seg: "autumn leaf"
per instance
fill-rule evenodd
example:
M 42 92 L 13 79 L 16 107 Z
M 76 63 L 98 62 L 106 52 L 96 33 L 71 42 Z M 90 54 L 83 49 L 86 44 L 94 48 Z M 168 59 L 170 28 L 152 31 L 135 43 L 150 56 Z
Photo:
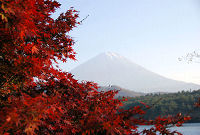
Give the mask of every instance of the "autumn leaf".
M 0 15 L 3 21 L 4 20 L 6 22 L 8 22 L 8 20 L 6 16 L 2 13 L 0 13 Z
M 33 46 L 31 52 L 32 50 L 32 54 L 37 53 L 38 53 L 38 50 L 36 46 Z
M 25 128 L 25 132 L 29 135 L 34 135 L 35 133 L 34 132 L 37 128 L 38 130 L 38 127 L 36 123 L 31 123 Z

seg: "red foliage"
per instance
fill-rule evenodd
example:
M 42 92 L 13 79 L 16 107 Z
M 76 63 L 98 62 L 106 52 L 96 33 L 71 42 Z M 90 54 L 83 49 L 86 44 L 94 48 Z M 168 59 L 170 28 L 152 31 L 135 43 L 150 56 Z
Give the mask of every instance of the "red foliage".
M 73 8 L 62 14 L 55 20 L 51 18 L 51 14 L 61 5 L 57 1 L 51 0 L 0 0 L 0 45 L 0 104 L 0 134 L 50 134 L 108 134 L 138 134 L 142 133 L 149 134 L 153 134 L 157 131 L 164 133 L 171 134 L 166 128 L 171 124 L 179 126 L 188 117 L 184 118 L 177 115 L 176 117 L 158 118 L 152 121 L 148 121 L 143 119 L 145 112 L 140 106 L 127 110 L 120 110 L 119 108 L 122 104 L 122 100 L 114 98 L 116 91 L 98 92 L 96 84 L 89 82 L 84 82 L 80 83 L 72 77 L 71 73 L 66 73 L 54 68 L 53 64 L 59 60 L 66 62 L 68 58 L 75 60 L 75 53 L 73 49 L 74 41 L 67 33 L 73 29 L 80 22 L 77 22 L 78 14 Z M 136 125 L 148 125 L 153 124 L 156 126 L 150 130 L 138 131 Z

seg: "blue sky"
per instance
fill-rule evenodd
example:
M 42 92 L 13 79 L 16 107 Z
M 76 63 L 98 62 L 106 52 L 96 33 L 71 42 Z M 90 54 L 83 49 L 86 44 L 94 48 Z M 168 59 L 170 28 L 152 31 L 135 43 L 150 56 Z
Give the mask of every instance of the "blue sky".
M 73 30 L 70 34 L 76 42 L 74 48 L 77 53 L 77 62 L 69 62 L 64 64 L 60 64 L 61 68 L 68 71 L 91 58 L 103 52 L 115 52 L 150 70 L 159 74 L 173 79 L 196 83 L 200 84 L 200 63 L 193 63 L 189 64 L 185 61 L 178 61 L 178 58 L 196 50 L 200 50 L 200 0 L 122 0 L 60 0 L 61 6 L 53 16 L 56 17 L 59 13 L 64 12 L 70 7 L 73 7 L 80 12 L 80 20 L 89 15 L 89 17 L 79 26 Z

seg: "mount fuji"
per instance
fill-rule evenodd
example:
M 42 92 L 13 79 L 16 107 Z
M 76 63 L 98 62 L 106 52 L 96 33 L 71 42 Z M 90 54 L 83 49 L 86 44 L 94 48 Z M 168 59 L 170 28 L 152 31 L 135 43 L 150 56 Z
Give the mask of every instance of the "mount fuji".
M 198 89 L 200 88 L 200 85 L 175 80 L 167 78 L 150 71 L 139 65 L 138 65 L 124 57 L 119 55 L 115 53 L 108 52 L 106 53 L 102 53 L 82 64 L 70 71 L 74 76 L 76 79 L 80 80 L 93 81 L 97 83 L 101 86 L 104 86 L 117 85 L 130 90 L 138 92 L 143 92 L 147 93 L 152 92 L 175 92 L 183 90 Z

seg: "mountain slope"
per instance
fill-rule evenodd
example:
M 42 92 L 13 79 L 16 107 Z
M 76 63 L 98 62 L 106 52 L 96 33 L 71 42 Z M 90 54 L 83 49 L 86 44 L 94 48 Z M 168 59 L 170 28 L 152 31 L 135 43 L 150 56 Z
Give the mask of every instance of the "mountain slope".
M 145 92 L 173 92 L 183 90 L 195 89 L 199 89 L 200 87 L 199 85 L 178 81 L 166 78 L 150 71 L 117 54 L 113 53 L 102 53 L 77 67 L 71 71 L 72 75 L 73 73 L 77 79 L 97 82 L 100 86 L 117 85 L 134 91 Z
M 117 95 L 115 96 L 118 97 L 134 97 L 143 96 L 146 94 L 144 93 L 138 92 L 127 90 L 129 89 L 125 89 L 115 85 L 110 85 L 112 86 L 102 86 L 97 90 L 102 91 L 117 90 L 119 91 Z

